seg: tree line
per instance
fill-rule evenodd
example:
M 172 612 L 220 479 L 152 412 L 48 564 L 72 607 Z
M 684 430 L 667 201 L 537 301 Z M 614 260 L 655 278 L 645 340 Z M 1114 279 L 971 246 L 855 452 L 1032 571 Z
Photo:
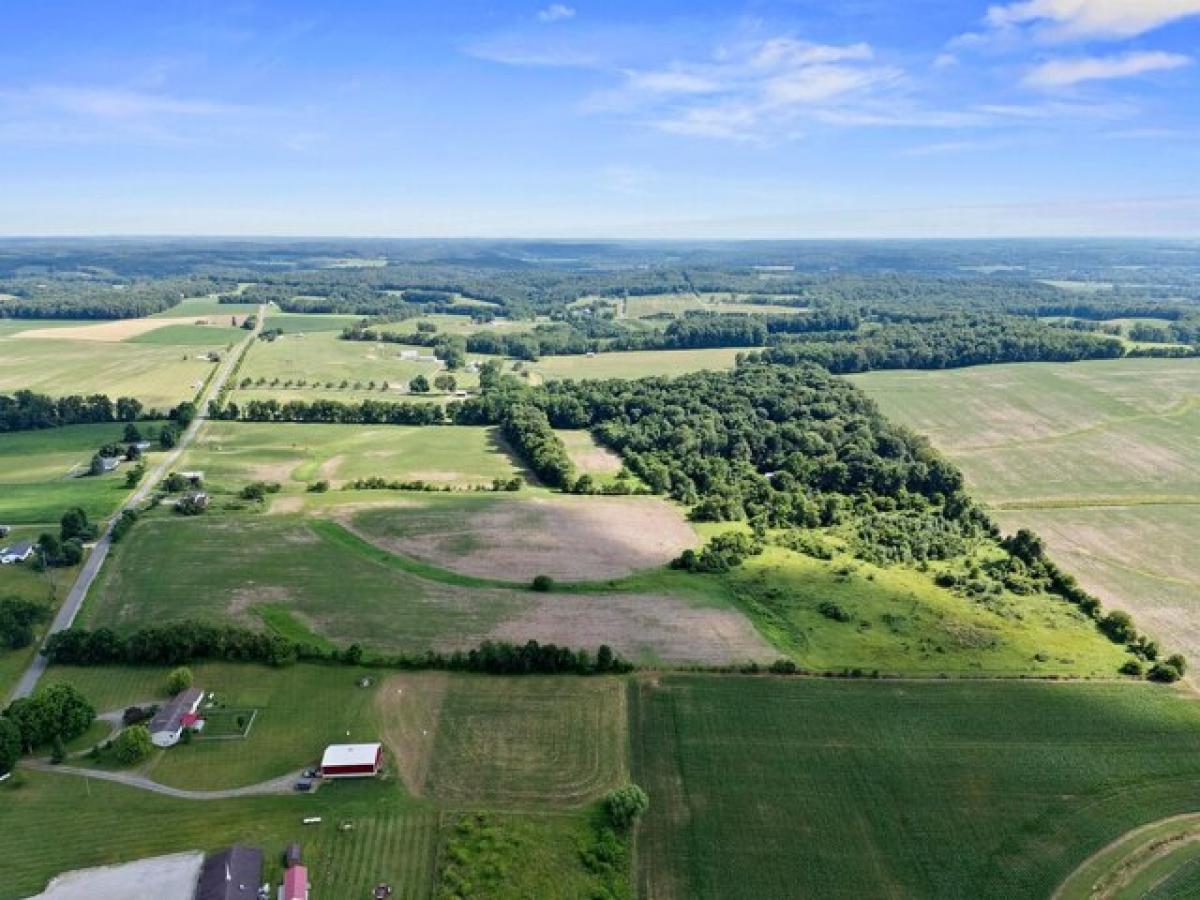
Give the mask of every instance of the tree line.
M 134 398 L 120 397 L 114 401 L 106 395 L 96 394 L 86 396 L 73 395 L 56 398 L 28 390 L 18 390 L 11 394 L 0 394 L 0 433 L 50 428 L 80 424 L 95 424 L 117 422 L 132 422 L 139 419 L 157 417 L 157 413 L 145 410 L 141 402 Z

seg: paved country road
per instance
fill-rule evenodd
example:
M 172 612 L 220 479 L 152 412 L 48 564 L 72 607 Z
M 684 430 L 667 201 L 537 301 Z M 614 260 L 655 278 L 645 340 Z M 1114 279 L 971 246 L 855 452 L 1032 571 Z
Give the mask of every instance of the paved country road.
M 209 401 L 218 395 L 245 350 L 261 330 L 266 316 L 266 307 L 260 304 L 255 328 L 234 350 L 226 355 L 199 402 L 196 417 L 182 435 L 176 445 L 143 479 L 140 485 L 111 519 L 106 524 L 102 533 L 84 564 L 48 631 L 46 637 L 71 627 L 88 592 L 109 553 L 113 526 L 123 511 L 140 505 L 169 472 L 191 443 L 205 418 Z M 10 700 L 30 696 L 47 667 L 47 659 L 38 653 L 10 696 Z

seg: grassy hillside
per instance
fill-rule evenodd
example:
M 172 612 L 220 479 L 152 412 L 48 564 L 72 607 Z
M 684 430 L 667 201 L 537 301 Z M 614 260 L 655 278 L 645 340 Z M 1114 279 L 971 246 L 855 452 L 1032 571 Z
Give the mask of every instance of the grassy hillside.
M 1005 898 L 1047 896 L 1082 859 L 1134 826 L 1172 813 L 1192 810 L 1200 779 L 1200 705 L 1175 691 L 1144 685 L 1098 686 L 1007 683 L 907 684 L 675 676 L 638 683 L 633 696 L 633 776 L 649 793 L 652 805 L 639 833 L 639 885 L 645 897 L 847 897 Z

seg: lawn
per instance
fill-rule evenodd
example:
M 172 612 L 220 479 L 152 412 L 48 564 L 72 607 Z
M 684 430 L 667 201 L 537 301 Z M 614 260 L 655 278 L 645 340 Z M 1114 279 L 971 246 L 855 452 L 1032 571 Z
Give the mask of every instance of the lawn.
M 1051 554 L 1108 605 L 1129 610 L 1140 625 L 1170 648 L 1200 657 L 1200 629 L 1194 624 L 1200 611 L 1200 558 L 1192 550 L 1200 536 L 1200 367 L 1192 360 L 1126 360 L 1074 363 L 987 366 L 942 372 L 879 372 L 855 377 L 855 382 L 877 400 L 885 414 L 924 433 L 965 472 L 972 494 L 987 503 L 1005 530 L 1032 527 L 1046 538 Z
M 378 740 L 373 710 L 376 688 L 359 688 L 356 681 L 367 672 L 351 668 L 298 665 L 283 669 L 236 663 L 209 663 L 192 665 L 196 685 L 217 695 L 213 735 L 237 733 L 236 718 L 257 711 L 246 739 L 201 736 L 187 745 L 157 751 L 139 770 L 159 782 L 179 788 L 208 790 L 242 786 L 265 781 L 316 763 L 328 742 Z M 66 682 L 76 685 L 101 712 L 150 701 L 164 702 L 168 668 L 52 667 L 45 677 L 45 683 Z
M 857 669 L 887 673 L 1021 676 L 1026 674 L 1112 677 L 1129 655 L 1099 632 L 1094 623 L 1062 599 L 1046 595 L 1022 596 L 1008 593 L 983 604 L 934 585 L 931 573 L 900 566 L 884 568 L 842 557 L 826 562 L 773 546 L 728 577 L 740 604 L 758 627 L 800 665 L 814 671 Z M 834 603 L 850 620 L 841 622 L 822 613 L 822 605 Z
M 528 367 L 543 379 L 575 379 L 636 378 L 652 376 L 675 376 L 702 370 L 725 370 L 733 368 L 737 355 L 747 349 L 721 348 L 715 349 L 647 351 L 599 353 L 594 356 L 576 355 L 545 357 Z
M 640 681 L 632 693 L 632 775 L 652 799 L 639 833 L 639 886 L 643 896 L 696 898 L 839 897 L 1005 898 L 1047 896 L 1086 857 L 1131 828 L 1170 814 L 1194 810 L 1200 782 L 1200 707 L 1189 695 L 1150 685 L 1078 685 L 999 682 L 922 684 L 679 675 Z
M 70 869 L 123 862 L 154 855 L 193 849 L 214 851 L 238 842 L 263 848 L 266 865 L 264 876 L 276 884 L 281 874 L 280 857 L 288 842 L 301 842 L 314 895 L 329 898 L 365 898 L 377 882 L 388 881 L 396 888 L 392 900 L 425 900 L 432 895 L 439 828 L 437 812 L 406 798 L 402 792 L 374 783 L 337 782 L 311 796 L 275 796 L 203 802 L 177 800 L 102 781 L 56 774 L 24 772 L 0 786 L 0 832 L 5 835 L 4 877 L 0 881 L 0 899 L 15 900 L 42 889 L 51 877 Z M 322 817 L 318 825 L 302 825 L 302 817 Z M 339 828 L 340 823 L 351 823 L 349 831 Z
M 213 364 L 200 358 L 195 348 L 127 342 L 28 338 L 18 336 L 0 338 L 0 393 L 26 388 L 56 396 L 102 393 L 112 397 L 133 396 L 150 408 L 164 410 L 183 400 L 192 398 L 212 370 Z
M 508 479 L 525 473 L 508 451 L 497 428 L 456 426 L 432 427 L 389 426 L 357 427 L 344 425 L 207 422 L 181 464 L 182 469 L 204 471 L 211 487 L 235 491 L 255 480 L 275 481 L 300 490 L 300 485 L 326 479 L 336 486 L 355 479 L 374 477 L 405 481 L 423 480 L 458 487 L 490 485 L 495 478 Z

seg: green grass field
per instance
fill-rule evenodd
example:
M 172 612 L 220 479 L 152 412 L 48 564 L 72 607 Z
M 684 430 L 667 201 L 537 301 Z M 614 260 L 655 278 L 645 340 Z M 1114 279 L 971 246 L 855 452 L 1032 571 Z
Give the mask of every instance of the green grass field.
M 496 427 L 411 427 L 401 426 L 353 427 L 344 425 L 207 422 L 181 463 L 182 470 L 203 470 L 211 487 L 234 491 L 255 480 L 275 481 L 301 491 L 304 484 L 326 479 L 335 485 L 361 478 L 378 477 L 405 481 L 424 480 L 454 486 L 490 485 L 494 478 L 507 479 L 525 472 L 507 451 Z
M 732 368 L 738 353 L 747 352 L 743 349 L 721 348 L 715 349 L 655 351 L 640 351 L 601 353 L 594 356 L 578 355 L 545 357 L 528 367 L 544 380 L 561 379 L 577 379 L 636 378 L 652 376 L 675 376 L 703 370 L 724 370 Z
M 882 568 L 843 557 L 826 563 L 774 546 L 728 577 L 741 604 L 760 629 L 804 668 L 819 671 L 858 669 L 888 673 L 1022 676 L 1027 674 L 1113 677 L 1128 654 L 1100 634 L 1093 622 L 1063 600 L 1046 595 L 1022 596 L 1007 594 L 985 605 L 934 585 L 931 574 L 900 566 Z M 852 620 L 843 623 L 824 616 L 819 609 L 826 602 L 836 603 Z
M 85 471 L 94 453 L 104 444 L 120 441 L 125 426 L 115 424 L 83 425 L 37 431 L 0 434 L 0 525 L 37 525 L 56 524 L 69 506 L 81 506 L 93 518 L 99 519 L 112 514 L 129 492 L 125 487 L 125 464 L 115 472 L 100 476 L 72 477 L 71 472 Z
M 242 340 L 247 335 L 243 329 L 223 325 L 172 324 L 127 339 L 125 343 L 156 345 L 169 345 L 192 346 L 221 351 L 226 349 Z
M 303 314 L 273 313 L 268 316 L 268 328 L 273 329 L 278 328 L 289 334 L 316 332 L 338 332 L 362 320 L 362 316 L 329 314 Z
M 1066 685 L 1017 683 L 895 683 L 672 675 L 639 683 L 632 695 L 633 777 L 651 796 L 651 808 L 639 831 L 639 886 L 643 896 L 700 898 L 837 897 L 1009 898 L 1047 896 L 1085 858 L 1132 827 L 1178 812 L 1193 811 L 1200 782 L 1200 707 L 1189 695 L 1150 685 Z
M 443 370 L 438 363 L 400 357 L 401 353 L 419 349 L 401 345 L 341 340 L 334 330 L 286 334 L 274 341 L 257 341 L 247 354 L 238 376 L 238 382 L 250 377 L 256 392 L 267 392 L 280 399 L 306 399 L 312 396 L 326 396 L 336 399 L 352 399 L 351 393 L 382 399 L 401 399 L 390 395 L 407 390 L 408 381 L 423 373 L 430 381 Z M 461 390 L 477 386 L 477 378 L 465 370 L 453 373 Z M 377 388 L 387 381 L 391 392 L 367 391 L 365 386 L 374 380 Z M 235 398 L 242 401 L 244 392 L 238 391 Z M 267 379 L 265 386 L 257 383 L 259 378 Z M 431 353 L 427 348 L 419 348 L 421 354 Z M 268 328 L 276 321 L 268 317 Z M 283 385 L 288 381 L 294 382 L 290 388 Z M 356 383 L 364 387 L 352 391 Z
M 1188 359 L 989 366 L 942 372 L 879 372 L 855 377 L 855 382 L 877 400 L 885 414 L 924 433 L 965 472 L 971 492 L 989 505 L 1004 528 L 1030 527 L 1047 538 L 1052 555 L 1107 604 L 1130 610 L 1140 626 L 1172 648 L 1199 657 L 1200 559 L 1192 550 L 1200 535 L 1200 367 Z
M 258 308 L 257 304 L 249 303 L 225 304 L 220 302 L 214 297 L 196 297 L 185 299 L 178 304 L 150 317 L 161 318 L 182 319 L 206 317 L 231 316 L 240 316 L 256 313 Z
M 140 343 L 8 337 L 0 339 L 0 392 L 27 388 L 55 396 L 102 393 L 114 398 L 121 396 L 135 396 L 148 407 L 164 410 L 181 401 L 192 397 L 211 372 L 213 364 L 197 358 L 196 348 Z

